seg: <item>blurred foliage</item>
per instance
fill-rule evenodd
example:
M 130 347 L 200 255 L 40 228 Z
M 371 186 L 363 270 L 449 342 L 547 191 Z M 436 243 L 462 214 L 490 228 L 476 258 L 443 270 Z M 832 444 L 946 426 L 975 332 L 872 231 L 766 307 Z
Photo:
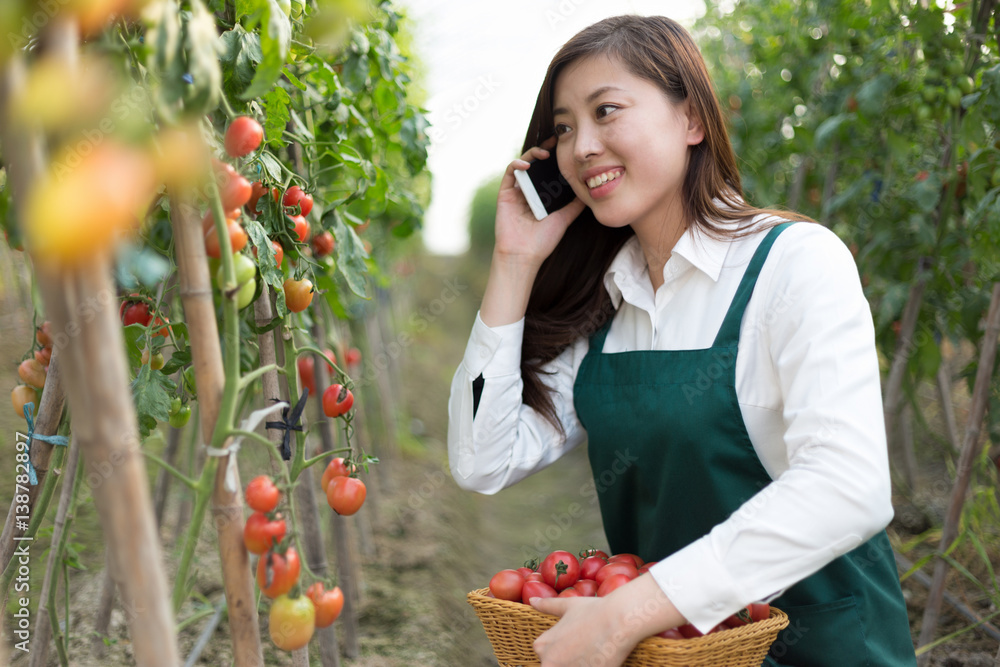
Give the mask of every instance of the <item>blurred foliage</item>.
M 488 261 L 492 253 L 495 237 L 495 221 L 498 196 L 502 175 L 498 175 L 491 178 L 477 188 L 470 204 L 469 221 L 470 252 L 476 257 Z

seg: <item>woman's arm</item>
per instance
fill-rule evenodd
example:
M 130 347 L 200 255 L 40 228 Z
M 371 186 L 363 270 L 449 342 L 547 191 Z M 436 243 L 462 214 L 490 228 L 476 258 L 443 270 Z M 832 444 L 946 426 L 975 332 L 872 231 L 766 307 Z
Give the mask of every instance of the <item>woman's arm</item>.
M 573 384 L 577 369 L 587 351 L 587 340 L 581 339 L 544 368 L 552 374 L 545 376 L 544 382 L 555 390 L 552 397 L 566 434 L 564 439 L 551 424 L 532 409 L 522 404 L 520 366 L 523 319 L 508 325 L 491 328 L 478 315 L 464 357 L 453 379 L 449 404 L 448 446 L 451 471 L 457 483 L 463 489 L 492 494 L 542 469 L 582 442 L 586 435 L 573 407 Z M 474 406 L 473 382 L 481 377 L 482 387 L 478 406 Z

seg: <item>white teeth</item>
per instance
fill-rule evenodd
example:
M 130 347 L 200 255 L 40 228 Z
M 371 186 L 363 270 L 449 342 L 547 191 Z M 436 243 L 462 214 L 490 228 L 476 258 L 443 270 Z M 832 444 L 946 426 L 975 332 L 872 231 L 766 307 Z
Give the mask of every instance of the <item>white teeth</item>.
M 589 188 L 595 188 L 609 181 L 616 179 L 623 172 L 617 171 L 610 171 L 591 178 L 586 181 Z

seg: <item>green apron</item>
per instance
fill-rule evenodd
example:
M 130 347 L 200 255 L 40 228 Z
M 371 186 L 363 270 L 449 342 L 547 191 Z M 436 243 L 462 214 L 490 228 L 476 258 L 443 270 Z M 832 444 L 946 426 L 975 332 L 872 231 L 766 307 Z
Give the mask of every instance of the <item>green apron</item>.
M 698 350 L 637 351 L 607 354 L 602 352 L 610 321 L 590 338 L 590 348 L 579 370 L 573 391 L 576 411 L 588 434 L 588 450 L 607 538 L 613 553 L 634 553 L 648 561 L 659 561 L 703 536 L 771 482 L 750 441 L 737 400 L 735 370 L 741 321 L 761 268 L 774 241 L 791 222 L 772 228 L 755 252 L 712 347 Z M 791 624 L 777 638 L 764 665 L 807 667 L 913 666 L 916 661 L 904 602 L 889 540 L 884 531 L 795 585 L 771 603 L 789 614 Z

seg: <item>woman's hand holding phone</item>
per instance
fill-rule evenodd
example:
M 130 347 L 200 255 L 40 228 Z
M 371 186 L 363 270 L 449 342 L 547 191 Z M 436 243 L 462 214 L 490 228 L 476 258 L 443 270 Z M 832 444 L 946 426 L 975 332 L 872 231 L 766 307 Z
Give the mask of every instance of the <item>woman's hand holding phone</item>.
M 508 165 L 501 183 L 497 206 L 495 255 L 515 258 L 520 262 L 526 262 L 539 265 L 554 249 L 570 224 L 577 218 L 584 208 L 583 203 L 577 198 L 564 207 L 546 216 L 541 220 L 537 220 L 530 207 L 514 176 L 515 170 L 527 170 L 531 161 L 547 159 L 550 155 L 549 148 L 554 148 L 554 138 L 544 143 L 543 147 L 534 147 Z
M 540 220 L 536 220 L 522 192 L 517 188 L 514 173 L 515 169 L 527 169 L 531 160 L 545 159 L 555 144 L 554 138 L 544 144 L 548 148 L 534 147 L 508 166 L 503 177 L 498 197 L 495 231 L 495 244 L 489 277 L 480 310 L 480 317 L 487 326 L 494 327 L 516 322 L 524 316 L 533 283 L 541 264 L 553 251 L 569 226 L 583 211 L 584 205 L 577 197 L 569 204 Z

